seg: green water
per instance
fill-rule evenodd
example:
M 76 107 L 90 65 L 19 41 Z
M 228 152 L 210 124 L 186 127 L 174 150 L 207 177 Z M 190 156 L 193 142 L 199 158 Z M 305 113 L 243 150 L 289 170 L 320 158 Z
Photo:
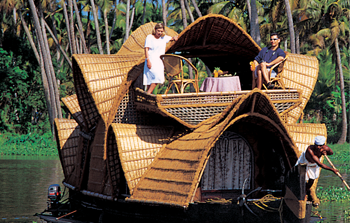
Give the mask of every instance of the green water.
M 55 184 L 60 184 L 63 192 L 64 187 L 62 184 L 63 177 L 64 178 L 60 162 L 58 157 L 40 157 L 18 156 L 0 156 L 0 222 L 18 223 L 29 222 L 41 222 L 41 220 L 33 214 L 42 212 L 46 207 L 48 185 Z M 320 222 L 329 223 L 339 223 L 350 222 L 350 202 L 329 201 L 321 203 L 318 209 L 312 209 L 317 212 L 325 219 Z M 322 170 L 319 185 L 324 187 L 333 186 L 341 187 L 342 183 L 337 176 L 330 172 Z M 350 182 L 350 175 L 344 176 L 349 184 Z
M 49 185 L 59 183 L 63 188 L 62 181 L 64 178 L 60 162 L 57 157 L 39 157 L 17 156 L 0 156 L 0 222 L 9 222 L 13 223 L 30 222 L 42 222 L 39 218 L 33 215 L 42 211 L 46 208 L 47 192 Z

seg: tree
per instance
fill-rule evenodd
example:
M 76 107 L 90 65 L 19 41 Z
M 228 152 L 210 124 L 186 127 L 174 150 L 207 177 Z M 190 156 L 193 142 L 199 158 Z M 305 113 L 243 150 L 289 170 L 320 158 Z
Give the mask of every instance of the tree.
M 110 54 L 110 47 L 109 42 L 110 44 L 109 35 L 109 31 L 108 20 L 107 15 L 113 4 L 113 1 L 109 0 L 100 0 L 99 3 L 100 8 L 103 13 L 105 29 L 106 43 L 106 50 L 107 54 Z
M 99 29 L 99 24 L 97 12 L 95 5 L 94 0 L 90 0 L 91 4 L 91 8 L 93 13 L 95 25 L 95 30 L 96 34 L 97 42 L 98 49 L 100 54 L 103 54 L 102 44 L 101 37 Z
M 346 142 L 347 132 L 347 122 L 346 105 L 344 79 L 342 68 L 341 58 L 338 38 L 342 35 L 349 36 L 349 25 L 346 26 L 346 21 L 338 21 L 340 18 L 344 19 L 343 10 L 341 6 L 337 1 L 328 5 L 326 13 L 323 18 L 324 24 L 324 28 L 317 32 L 313 37 L 314 43 L 317 48 L 325 48 L 328 42 L 330 49 L 334 49 L 335 53 L 334 54 L 337 67 L 336 67 L 339 74 L 340 84 L 340 88 L 342 104 L 342 134 L 337 144 L 342 144 Z M 347 29 L 347 34 L 345 33 Z M 345 16 L 345 20 L 347 19 Z M 320 50 L 316 51 L 316 53 Z M 346 44 L 349 45 L 349 43 Z
M 295 50 L 295 38 L 294 27 L 292 14 L 291 9 L 289 2 L 289 0 L 284 0 L 286 9 L 287 16 L 288 20 L 288 24 L 290 37 L 291 48 L 291 52 L 293 53 L 297 52 Z
M 249 13 L 250 23 L 250 33 L 254 41 L 259 45 L 261 44 L 261 40 L 259 24 L 257 7 L 256 4 L 256 0 L 251 0 L 251 5 L 249 4 L 249 0 L 247 0 L 247 6 L 251 9 L 247 11 L 251 12 Z

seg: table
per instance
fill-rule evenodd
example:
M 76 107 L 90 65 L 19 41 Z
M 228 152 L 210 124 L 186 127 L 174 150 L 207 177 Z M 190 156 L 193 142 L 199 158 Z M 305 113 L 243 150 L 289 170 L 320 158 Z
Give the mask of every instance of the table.
M 206 78 L 203 82 L 201 86 L 200 90 L 206 92 L 217 92 L 236 91 L 241 91 L 241 86 L 239 76 L 233 76 L 229 77 L 216 77 L 218 78 L 210 77 Z

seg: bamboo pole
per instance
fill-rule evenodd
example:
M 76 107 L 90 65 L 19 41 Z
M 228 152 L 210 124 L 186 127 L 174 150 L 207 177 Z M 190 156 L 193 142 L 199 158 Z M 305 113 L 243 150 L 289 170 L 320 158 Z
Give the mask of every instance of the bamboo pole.
M 340 178 L 349 191 L 350 191 L 350 187 L 349 186 L 340 174 L 338 171 L 337 174 Z M 332 162 L 330 160 L 327 155 L 324 155 L 325 157 L 328 161 L 331 166 L 335 169 L 336 169 Z
M 69 215 L 70 215 L 78 211 L 76 210 L 73 211 L 69 213 L 64 215 L 57 218 L 55 219 L 58 220 Z

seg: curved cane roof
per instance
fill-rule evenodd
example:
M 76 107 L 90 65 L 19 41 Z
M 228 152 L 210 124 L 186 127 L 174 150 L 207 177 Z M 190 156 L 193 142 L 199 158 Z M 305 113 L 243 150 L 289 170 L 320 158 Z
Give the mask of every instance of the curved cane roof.
M 157 156 L 137 185 L 132 196 L 126 200 L 140 202 L 147 202 L 171 204 L 175 206 L 183 206 L 187 207 L 191 201 L 201 176 L 202 171 L 205 167 L 205 160 L 207 159 L 211 149 L 221 134 L 229 127 L 237 122 L 252 123 L 263 127 L 282 139 L 291 164 L 295 163 L 297 159 L 295 143 L 289 134 L 280 118 L 276 109 L 269 100 L 267 95 L 259 90 L 255 89 L 250 93 L 239 98 L 233 101 L 231 105 L 220 115 L 207 120 L 199 127 L 192 132 L 178 139 L 167 145 Z

